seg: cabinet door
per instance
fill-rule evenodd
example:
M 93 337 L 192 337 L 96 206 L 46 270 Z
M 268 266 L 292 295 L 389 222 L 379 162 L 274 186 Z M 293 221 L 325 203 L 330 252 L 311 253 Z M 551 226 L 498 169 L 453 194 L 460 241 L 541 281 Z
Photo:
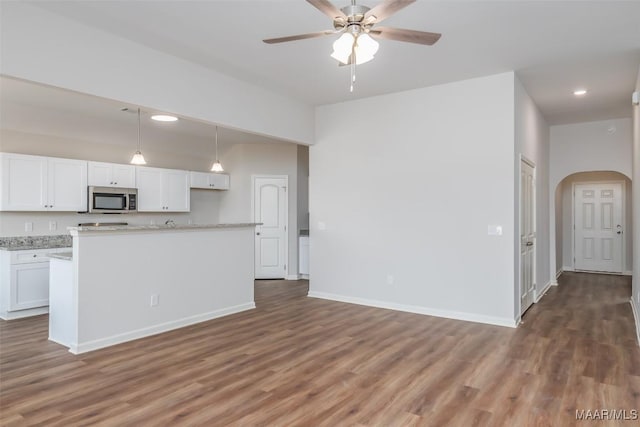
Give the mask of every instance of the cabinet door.
M 190 208 L 190 195 L 189 174 L 187 171 L 175 170 L 167 170 L 165 173 L 165 178 L 164 180 L 166 207 L 165 211 L 178 212 L 188 212 Z
M 209 175 L 211 174 L 200 172 L 190 172 L 190 188 L 211 189 Z
M 88 186 L 112 186 L 113 182 L 112 173 L 113 169 L 112 165 L 108 163 L 92 162 L 88 162 Z
M 10 294 L 9 299 L 9 311 L 26 309 L 45 306 L 49 305 L 49 261 L 42 263 L 20 264 L 11 266 Z
M 162 169 L 143 167 L 136 167 L 136 186 L 138 190 L 138 211 L 157 212 L 166 211 L 164 202 L 163 183 L 163 178 L 164 174 Z
M 124 188 L 136 188 L 136 183 L 135 176 L 136 168 L 130 165 L 126 165 L 114 164 L 112 168 L 112 176 L 113 182 L 112 186 Z
M 1 183 L 0 192 L 0 210 L 9 211 L 43 211 L 47 209 L 48 202 L 47 197 L 47 161 L 45 157 L 1 153 L 0 158 L 0 179 Z
M 49 158 L 48 163 L 48 201 L 49 209 L 55 211 L 67 211 L 78 212 L 87 210 L 87 161 Z
M 217 174 L 213 173 L 215 174 L 210 174 L 210 176 L 211 188 L 219 190 L 228 190 L 229 188 L 229 175 L 225 174 Z

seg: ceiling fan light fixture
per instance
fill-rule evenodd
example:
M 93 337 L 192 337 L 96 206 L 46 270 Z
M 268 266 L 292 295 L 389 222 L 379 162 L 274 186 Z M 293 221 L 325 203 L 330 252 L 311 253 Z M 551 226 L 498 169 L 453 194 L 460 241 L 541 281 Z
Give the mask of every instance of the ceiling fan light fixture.
M 356 42 L 356 55 L 361 55 L 372 58 L 377 52 L 379 48 L 379 43 L 373 39 L 369 34 L 363 33 L 358 36 Z
M 349 62 L 349 58 L 352 52 L 355 39 L 352 34 L 347 32 L 341 35 L 333 44 L 333 52 L 330 56 L 344 64 L 346 64 Z

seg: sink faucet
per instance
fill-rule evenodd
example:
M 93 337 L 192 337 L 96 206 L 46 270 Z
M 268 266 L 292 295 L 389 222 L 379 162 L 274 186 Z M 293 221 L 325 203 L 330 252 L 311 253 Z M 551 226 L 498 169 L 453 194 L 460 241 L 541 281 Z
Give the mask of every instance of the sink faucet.
M 175 222 L 171 219 L 170 219 L 166 221 L 165 220 L 165 225 L 169 226 L 170 227 L 174 227 L 176 226 Z

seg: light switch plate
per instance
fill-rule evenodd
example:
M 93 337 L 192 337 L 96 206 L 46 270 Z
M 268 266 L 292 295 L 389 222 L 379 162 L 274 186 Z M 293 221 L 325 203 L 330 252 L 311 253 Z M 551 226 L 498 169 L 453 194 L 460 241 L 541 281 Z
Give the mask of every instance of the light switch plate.
M 319 223 L 318 221 L 318 229 L 321 230 L 326 230 L 326 224 L 324 222 L 320 221 Z
M 54 231 L 57 230 L 57 225 L 56 221 L 50 221 L 49 224 L 49 229 L 50 231 Z
M 25 222 L 25 232 L 32 232 L 33 230 L 33 222 Z

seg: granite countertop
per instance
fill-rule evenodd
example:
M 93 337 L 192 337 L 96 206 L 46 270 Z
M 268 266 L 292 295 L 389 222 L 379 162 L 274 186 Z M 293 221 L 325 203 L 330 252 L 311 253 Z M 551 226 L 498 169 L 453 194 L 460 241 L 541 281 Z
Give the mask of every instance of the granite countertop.
M 81 232 L 88 231 L 142 231 L 165 230 L 183 230 L 204 229 L 227 228 L 250 227 L 262 224 L 260 223 L 231 223 L 227 224 L 194 224 L 154 225 L 140 225 L 118 226 L 106 226 L 96 227 L 92 226 L 74 227 L 69 227 L 69 231 L 77 231 Z
M 72 239 L 70 235 L 55 235 L 51 236 L 27 236 L 5 237 L 0 238 L 0 250 L 14 251 L 25 250 L 48 249 L 71 247 L 72 245 Z
M 47 254 L 48 257 L 62 260 L 71 261 L 72 259 L 72 251 L 67 251 L 69 252 L 63 252 L 53 253 Z

